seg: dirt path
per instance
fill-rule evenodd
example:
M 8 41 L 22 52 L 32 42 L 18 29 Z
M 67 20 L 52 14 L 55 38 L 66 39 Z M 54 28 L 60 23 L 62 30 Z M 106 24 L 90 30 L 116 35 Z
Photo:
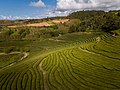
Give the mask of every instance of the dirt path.
M 100 55 L 99 54 L 92 52 L 89 51 L 81 48 L 79 46 L 79 50 L 92 54 L 96 55 Z
M 46 60 L 44 58 L 44 60 L 43 59 L 39 65 L 40 70 L 42 71 L 43 75 L 44 86 L 44 90 L 50 90 L 48 88 L 47 81 L 46 77 L 47 77 L 45 69 L 44 71 L 42 67 L 44 61 Z
M 22 59 L 28 58 L 26 57 L 30 54 L 25 52 L 23 54 L 25 55 L 18 61 L 24 60 Z
M 13 52 L 9 53 L 8 54 L 6 53 L 0 53 L 0 55 L 6 55 L 17 54 L 21 53 L 22 52 Z
M 101 55 L 93 52 L 91 52 L 89 51 L 81 48 L 79 47 L 80 50 L 88 53 L 96 55 Z M 101 38 L 99 37 L 96 38 L 97 43 L 99 43 L 101 40 Z
M 27 57 L 28 57 L 29 53 L 24 52 L 24 54 L 23 52 L 24 56 L 20 58 L 22 59 L 18 60 L 18 62 L 14 62 L 0 69 L 4 69 L 12 66 L 16 64 L 20 61 L 21 61 Z M 4 53 L 0 53 L 0 55 L 6 55 L 13 54 L 17 54 L 21 52 L 13 52 L 8 54 Z

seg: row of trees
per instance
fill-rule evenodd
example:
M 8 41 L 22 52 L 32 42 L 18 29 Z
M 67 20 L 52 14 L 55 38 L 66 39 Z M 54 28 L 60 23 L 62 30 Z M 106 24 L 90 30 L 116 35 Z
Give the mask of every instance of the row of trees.
M 40 38 L 46 38 L 59 36 L 59 35 L 64 33 L 60 30 L 57 29 L 59 28 L 55 25 L 56 26 L 44 27 L 25 27 L 11 28 L 4 28 L 4 29 L 0 31 L 1 32 L 0 35 L 0 41 L 9 40 L 20 40 L 24 39 L 31 40 L 36 40 Z

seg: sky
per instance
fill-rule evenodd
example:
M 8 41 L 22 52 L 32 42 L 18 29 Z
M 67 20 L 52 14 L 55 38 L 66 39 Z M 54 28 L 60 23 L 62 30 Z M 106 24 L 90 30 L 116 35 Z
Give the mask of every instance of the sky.
M 35 19 L 49 17 L 59 16 L 63 16 L 67 15 L 72 12 L 74 11 L 83 10 L 106 10 L 104 11 L 113 10 L 119 10 L 120 8 L 120 0 L 0 0 L 0 19 L 12 19 L 10 20 L 18 19 Z

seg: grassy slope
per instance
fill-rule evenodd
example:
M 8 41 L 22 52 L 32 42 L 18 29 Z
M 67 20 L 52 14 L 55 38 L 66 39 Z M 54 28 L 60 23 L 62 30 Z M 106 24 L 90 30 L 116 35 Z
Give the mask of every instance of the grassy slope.
M 120 40 L 120 36 L 115 37 L 111 37 L 111 36 L 107 34 L 103 35 L 98 35 L 102 38 L 101 39 L 98 43 L 95 38 L 99 36 L 95 34 L 85 34 L 77 33 L 75 34 L 70 34 L 56 38 L 49 39 L 41 41 L 31 41 L 33 42 L 27 41 L 19 41 L 19 44 L 15 44 L 17 43 L 16 41 L 12 42 L 7 42 L 8 47 L 9 46 L 28 47 L 32 50 L 28 58 L 20 62 L 9 68 L 4 69 L 0 69 L 0 90 L 11 90 L 9 89 L 16 90 L 16 89 L 20 90 L 24 89 L 29 90 L 68 90 L 68 89 L 73 90 L 107 90 L 120 89 L 120 72 L 119 74 L 120 68 L 120 59 L 119 54 L 120 50 L 119 48 Z M 0 42 L 0 47 L 4 47 L 2 46 L 6 44 L 2 42 Z
M 0 55 L 0 69 L 15 62 L 19 61 L 21 58 L 22 56 L 23 58 L 23 54 L 21 53 L 19 54 L 10 54 Z

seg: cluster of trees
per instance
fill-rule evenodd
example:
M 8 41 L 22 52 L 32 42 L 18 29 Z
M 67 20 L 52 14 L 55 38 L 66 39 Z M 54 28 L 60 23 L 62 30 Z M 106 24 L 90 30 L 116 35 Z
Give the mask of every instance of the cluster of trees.
M 24 27 L 10 28 L 5 28 L 0 31 L 0 41 L 15 40 L 21 40 L 25 39 L 30 40 L 36 40 L 42 38 L 56 37 L 60 35 L 61 34 L 62 34 L 64 33 L 60 30 L 59 29 L 57 25 L 53 25 L 55 26 L 43 27 Z
M 70 26 L 69 31 L 70 33 L 74 32 L 85 31 L 98 31 L 111 32 L 109 31 L 120 29 L 120 11 L 112 11 L 108 12 L 100 11 L 79 11 L 81 12 L 76 12 L 69 15 L 69 18 L 76 18 L 80 19 L 81 23 L 79 24 L 74 25 Z
M 93 10 L 89 11 L 80 11 L 74 12 L 69 15 L 68 14 L 68 18 L 73 19 L 79 19 L 83 21 L 84 20 L 86 20 L 92 17 L 99 16 L 101 16 L 105 14 L 105 12 L 103 11 L 98 11 Z

